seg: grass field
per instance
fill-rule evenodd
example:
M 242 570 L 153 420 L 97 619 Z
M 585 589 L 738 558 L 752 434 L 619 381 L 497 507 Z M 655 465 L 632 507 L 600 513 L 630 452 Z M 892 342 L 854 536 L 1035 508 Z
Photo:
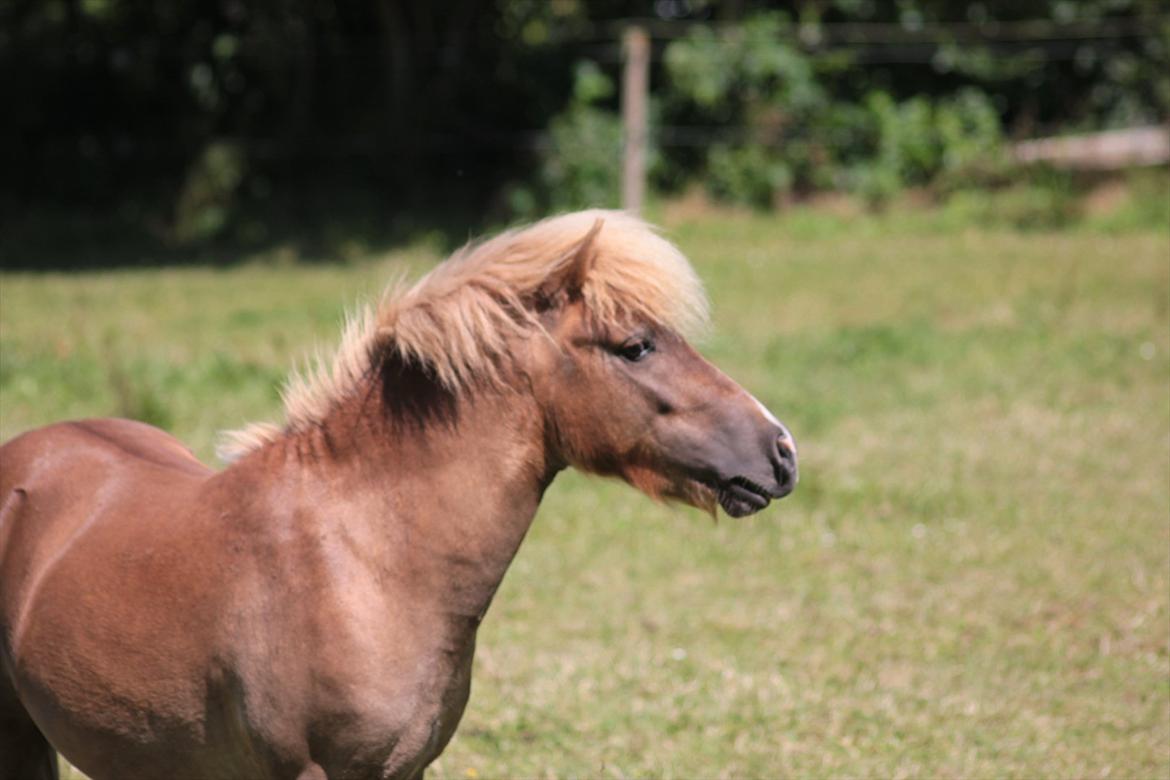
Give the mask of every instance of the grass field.
M 667 226 L 709 284 L 716 328 L 702 349 L 787 421 L 801 446 L 803 481 L 793 496 L 751 519 L 713 523 L 695 511 L 658 506 L 623 486 L 567 474 L 556 481 L 481 630 L 471 703 L 456 738 L 432 771 L 439 778 L 556 777 L 953 777 L 1166 778 L 1170 772 L 1170 242 L 1167 230 L 1019 232 L 964 228 L 937 230 L 895 220 L 842 221 L 719 214 L 688 218 L 666 211 Z M 246 264 L 235 268 L 0 276 L 0 438 L 64 417 L 119 414 L 139 417 L 171 429 L 210 461 L 216 429 L 277 414 L 277 385 L 294 359 L 335 339 L 342 310 L 401 268 L 423 269 L 437 257 L 421 247 L 342 266 Z

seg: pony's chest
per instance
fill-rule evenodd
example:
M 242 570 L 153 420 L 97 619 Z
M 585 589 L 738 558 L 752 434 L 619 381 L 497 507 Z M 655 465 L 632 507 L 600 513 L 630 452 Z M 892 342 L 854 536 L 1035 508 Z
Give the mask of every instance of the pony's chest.
M 462 717 L 469 697 L 474 645 L 474 635 L 456 652 L 445 653 L 433 663 L 435 672 L 429 683 L 419 691 L 411 719 L 392 755 L 386 768 L 393 769 L 397 759 L 401 759 L 404 765 L 417 765 L 418 769 L 424 768 L 440 754 L 452 737 Z
M 323 716 L 311 727 L 316 739 L 330 744 L 328 750 L 337 760 L 322 762 L 329 776 L 412 778 L 438 756 L 454 734 L 468 700 L 474 642 L 473 638 L 451 652 L 436 652 L 418 656 L 404 664 L 401 657 L 387 657 L 380 668 L 376 657 L 372 655 L 359 665 L 364 672 L 336 676 L 315 709 Z

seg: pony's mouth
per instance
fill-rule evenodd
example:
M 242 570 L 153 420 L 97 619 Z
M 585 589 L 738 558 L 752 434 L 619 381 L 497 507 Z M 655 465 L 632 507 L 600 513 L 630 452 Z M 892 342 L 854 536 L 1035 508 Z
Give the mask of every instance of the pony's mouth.
M 700 478 L 691 478 L 675 484 L 675 491 L 669 495 L 711 513 L 714 518 L 717 505 L 721 507 L 728 516 L 735 518 L 741 518 L 758 512 L 767 507 L 776 495 L 758 483 L 746 477 L 738 476 L 727 479 L 705 476 Z
M 756 482 L 738 475 L 715 486 L 718 503 L 729 516 L 737 518 L 746 516 L 759 511 L 767 507 L 771 500 L 771 494 Z

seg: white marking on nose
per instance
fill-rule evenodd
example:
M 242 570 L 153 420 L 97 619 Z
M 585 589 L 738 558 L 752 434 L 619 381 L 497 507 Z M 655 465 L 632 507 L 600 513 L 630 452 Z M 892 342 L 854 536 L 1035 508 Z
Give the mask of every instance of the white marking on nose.
M 749 397 L 756 405 L 766 420 L 776 426 L 780 429 L 780 439 L 795 457 L 796 453 L 796 444 L 788 428 L 776 418 L 776 416 L 753 395 L 747 392 Z
M 787 430 L 783 424 L 776 418 L 774 414 L 753 395 L 748 393 L 749 396 L 756 405 L 765 418 L 768 421 L 784 430 L 787 435 Z

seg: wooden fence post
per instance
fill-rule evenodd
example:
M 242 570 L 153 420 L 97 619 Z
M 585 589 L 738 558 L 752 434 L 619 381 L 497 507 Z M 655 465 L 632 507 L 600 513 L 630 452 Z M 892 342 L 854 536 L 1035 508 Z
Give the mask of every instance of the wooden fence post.
M 650 56 L 650 42 L 645 30 L 639 27 L 630 27 L 625 30 L 623 45 L 625 59 L 622 95 L 621 94 L 624 137 L 624 147 L 622 177 L 622 206 L 626 210 L 637 215 L 641 210 L 645 186 L 648 75 Z

